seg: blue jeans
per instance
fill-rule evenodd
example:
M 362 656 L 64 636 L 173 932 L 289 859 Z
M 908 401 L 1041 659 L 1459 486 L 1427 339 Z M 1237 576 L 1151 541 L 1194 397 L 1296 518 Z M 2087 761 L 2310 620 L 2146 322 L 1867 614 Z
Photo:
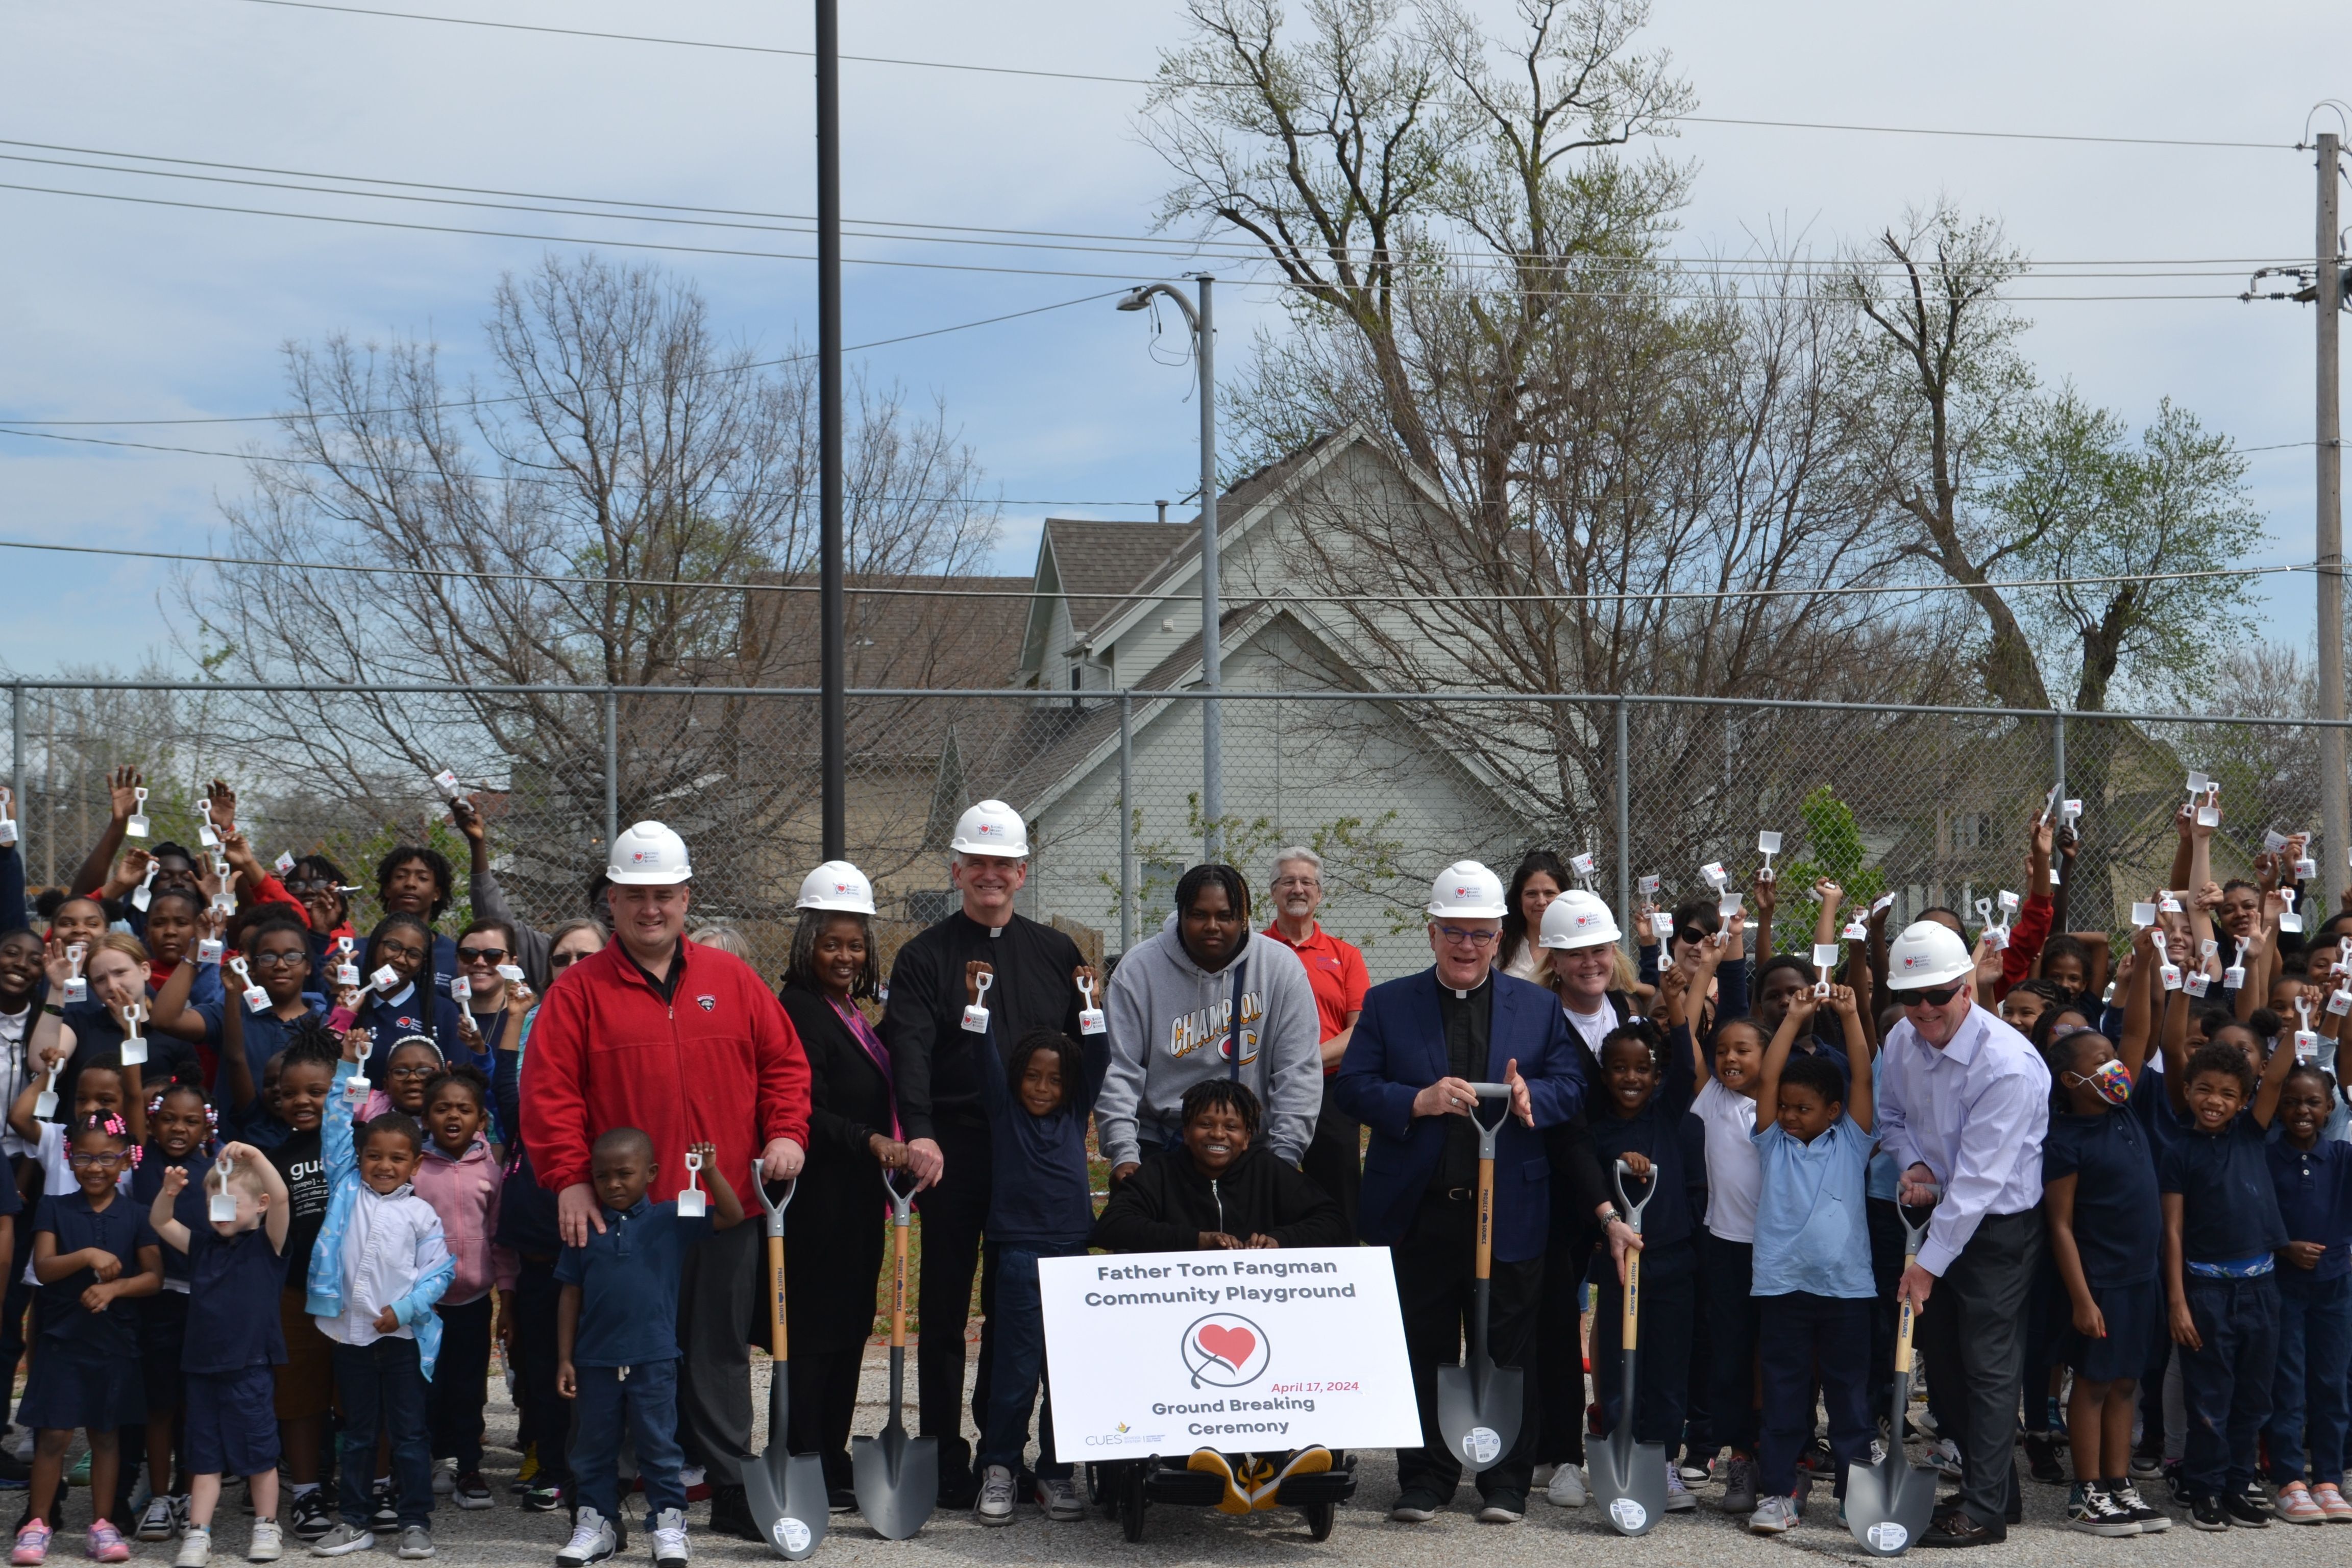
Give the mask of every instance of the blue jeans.
M 2247 1279 L 2186 1278 L 2183 1289 L 2202 1348 L 2179 1347 L 2187 1421 L 2183 1469 L 2185 1483 L 2199 1491 L 2241 1490 L 2254 1478 L 2258 1436 L 2269 1415 L 2279 1334 L 2280 1294 L 2276 1271 Z
M 2347 1424 L 2347 1378 L 2352 1376 L 2352 1275 L 2320 1280 L 2302 1269 L 2284 1267 L 2277 1271 L 2280 1319 L 2272 1415 L 2263 1429 L 2273 1481 L 2277 1485 L 2305 1478 L 2306 1421 L 2312 1480 L 2342 1485 Z
M 363 1346 L 332 1345 L 332 1363 L 345 1416 L 340 1440 L 340 1513 L 344 1522 L 365 1530 L 373 1509 L 373 1479 L 379 1431 L 390 1433 L 395 1499 L 401 1527 L 427 1527 L 434 1505 L 426 1389 L 417 1342 L 407 1337 L 385 1337 Z
M 1843 1498 L 1849 1467 L 1869 1463 L 1869 1444 L 1875 1427 L 1868 1405 L 1871 1299 L 1833 1299 L 1800 1291 L 1754 1298 L 1759 1312 L 1763 1405 L 1759 1460 L 1759 1490 L 1766 1495 L 1791 1496 L 1797 1489 L 1796 1459 L 1813 1434 L 1815 1385 L 1818 1381 L 1835 1465 L 1835 1491 Z
M 1084 1255 L 1084 1242 L 1068 1247 L 1036 1249 L 1003 1248 L 998 1254 L 997 1289 L 994 1310 L 996 1339 L 991 1395 L 978 1458 L 980 1466 L 1002 1465 L 1018 1473 L 1027 1443 L 1032 1407 L 1042 1391 L 1047 1395 L 1038 1419 L 1039 1458 L 1033 1470 L 1042 1479 L 1067 1479 L 1074 1466 L 1054 1459 L 1054 1442 L 1037 1266 L 1039 1258 Z
M 673 1358 L 621 1368 L 575 1366 L 576 1395 L 568 1452 L 577 1505 L 592 1508 L 607 1520 L 618 1517 L 617 1460 L 625 1415 L 649 1514 L 687 1506 L 680 1473 L 684 1457 L 677 1436 L 677 1359 Z

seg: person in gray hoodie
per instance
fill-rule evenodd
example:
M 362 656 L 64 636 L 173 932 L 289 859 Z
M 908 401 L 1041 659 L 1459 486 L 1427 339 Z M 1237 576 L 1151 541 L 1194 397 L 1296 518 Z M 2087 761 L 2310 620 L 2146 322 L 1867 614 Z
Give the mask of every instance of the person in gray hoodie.
M 1305 970 L 1284 945 L 1251 930 L 1246 882 L 1232 866 L 1208 863 L 1189 869 L 1177 884 L 1173 926 L 1136 945 L 1116 967 L 1108 990 L 1109 1066 L 1096 1107 L 1098 1143 L 1116 1180 L 1124 1180 L 1149 1153 L 1181 1142 L 1180 1106 L 1186 1089 L 1204 1079 L 1225 1076 L 1249 1085 L 1265 1109 L 1264 1143 L 1277 1159 L 1296 1166 L 1310 1142 L 1323 1094 L 1318 1009 Z

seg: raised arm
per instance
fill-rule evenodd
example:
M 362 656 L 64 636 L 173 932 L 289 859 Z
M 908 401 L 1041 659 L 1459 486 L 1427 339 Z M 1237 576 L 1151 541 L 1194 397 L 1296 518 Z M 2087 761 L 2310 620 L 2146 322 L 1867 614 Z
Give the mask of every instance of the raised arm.
M 85 892 L 103 887 L 123 839 L 129 820 L 137 807 L 135 790 L 143 781 L 137 768 L 126 765 L 114 768 L 109 781 L 110 818 L 87 857 L 72 876 L 70 886 L 75 892 Z
M 1777 1122 L 1779 1113 L 1778 1094 L 1780 1076 L 1786 1066 L 1793 1043 L 1801 1032 L 1809 1029 L 1819 1004 L 1808 989 L 1791 999 L 1787 1015 L 1769 1044 L 1759 1075 L 1756 1115 L 1759 1127 Z
M 2132 962 L 2128 977 L 2124 982 L 2124 1023 L 2117 1053 L 2135 1083 L 2138 1082 L 2156 1025 L 2157 1009 L 2149 994 L 2159 963 L 2155 952 L 2156 927 L 2140 927 L 2134 931 Z
M 2273 1121 L 2285 1079 L 2295 1065 L 2296 1056 L 2291 1037 L 2273 1041 L 2264 1070 L 2257 1084 L 2252 1110 L 2256 1125 L 2267 1130 Z
M 149 1224 L 163 1242 L 184 1255 L 189 1249 L 190 1237 L 187 1227 L 176 1218 L 176 1200 L 186 1185 L 187 1174 L 185 1168 L 173 1166 L 164 1171 L 161 1186 L 150 1207 L 148 1217 Z
M 1872 1071 L 1872 1043 L 1860 1016 L 1855 991 L 1847 986 L 1832 985 L 1829 1001 L 1842 1022 L 1852 1079 L 1847 1105 L 1848 1114 L 1865 1134 L 1873 1130 L 1874 1112 Z

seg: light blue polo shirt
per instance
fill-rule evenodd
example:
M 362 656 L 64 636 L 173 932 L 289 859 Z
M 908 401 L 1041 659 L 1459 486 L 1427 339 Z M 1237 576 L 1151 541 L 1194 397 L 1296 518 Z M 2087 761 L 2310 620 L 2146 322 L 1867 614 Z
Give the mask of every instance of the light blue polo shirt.
M 1755 1135 L 1760 1178 L 1753 1257 L 1752 1295 L 1762 1297 L 1801 1292 L 1834 1299 L 1875 1298 L 1865 1205 L 1865 1174 L 1874 1141 L 1849 1115 L 1844 1115 L 1809 1144 L 1789 1136 L 1775 1121 L 1760 1125 Z

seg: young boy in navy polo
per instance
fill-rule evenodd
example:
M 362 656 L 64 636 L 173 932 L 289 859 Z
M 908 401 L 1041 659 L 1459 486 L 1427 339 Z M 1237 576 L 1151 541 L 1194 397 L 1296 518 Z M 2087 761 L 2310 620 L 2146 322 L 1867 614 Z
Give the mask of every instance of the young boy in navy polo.
M 567 1247 L 557 1263 L 559 1393 L 575 1401 L 569 1456 L 577 1505 L 572 1537 L 556 1559 L 561 1568 L 578 1568 L 611 1557 L 620 1545 L 616 1464 L 625 1413 L 646 1500 L 656 1563 L 663 1568 L 680 1568 L 688 1562 L 681 1451 L 676 1437 L 678 1347 L 676 1324 L 682 1259 L 686 1248 L 718 1228 L 730 1228 L 743 1217 L 740 1203 L 707 1142 L 691 1146 L 709 1188 L 708 1217 L 681 1216 L 675 1200 L 656 1202 L 646 1195 L 656 1172 L 653 1142 L 639 1129 L 620 1127 L 599 1136 L 592 1150 L 592 1182 L 603 1210 L 601 1232 L 592 1231 L 585 1247 Z
M 211 1524 L 226 1473 L 247 1477 L 256 1518 L 247 1560 L 261 1563 L 279 1560 L 283 1538 L 278 1514 L 279 1447 L 273 1369 L 288 1360 L 278 1309 L 291 1208 L 288 1188 L 264 1152 L 239 1142 L 225 1146 L 212 1169 L 224 1173 L 206 1195 L 226 1195 L 235 1202 L 236 1218 L 191 1226 L 175 1216 L 176 1200 L 189 1180 L 185 1169 L 168 1169 L 150 1211 L 150 1224 L 166 1247 L 186 1254 L 190 1286 L 187 1336 L 181 1362 L 185 1382 L 183 1462 L 190 1476 L 189 1519 L 173 1568 L 206 1568 L 212 1545 Z

